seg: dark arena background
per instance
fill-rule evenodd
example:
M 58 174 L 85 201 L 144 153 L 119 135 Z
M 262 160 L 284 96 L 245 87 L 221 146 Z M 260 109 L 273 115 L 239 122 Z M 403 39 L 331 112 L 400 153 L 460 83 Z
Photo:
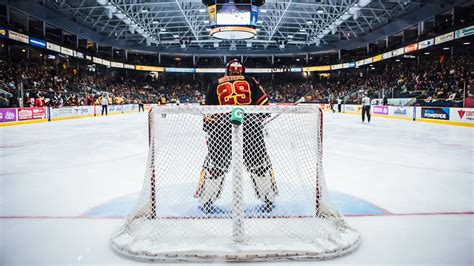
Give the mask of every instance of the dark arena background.
M 474 235 L 474 57 L 474 2 L 465 0 L 162 0 L 0 0 L 0 265 L 130 265 L 148 261 L 196 262 L 269 261 L 272 265 L 291 263 L 309 265 L 317 264 L 372 265 L 473 265 Z M 220 101 L 240 106 L 245 114 L 242 125 L 215 116 L 236 111 L 237 106 L 209 106 L 211 92 L 216 92 Z M 201 203 L 206 184 L 223 177 L 211 212 Z M 267 163 L 265 177 L 272 189 L 259 187 L 256 170 L 249 166 L 249 155 Z M 236 60 L 245 70 L 245 87 L 233 83 L 237 76 L 229 72 L 229 61 Z M 242 106 L 241 100 L 261 92 L 255 103 L 260 106 Z M 215 169 L 227 161 L 230 166 L 217 175 Z M 222 123 L 219 134 L 212 132 L 214 123 Z M 216 160 L 212 148 L 222 153 Z M 228 90 L 219 89 L 226 82 Z M 239 136 L 244 142 L 240 151 Z

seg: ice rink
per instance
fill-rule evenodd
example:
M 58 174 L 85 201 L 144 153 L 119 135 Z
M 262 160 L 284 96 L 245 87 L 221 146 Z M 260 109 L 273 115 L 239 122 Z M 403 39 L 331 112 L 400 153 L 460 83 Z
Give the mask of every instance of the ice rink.
M 324 126 L 324 153 L 323 158 L 326 181 L 332 198 L 339 210 L 346 215 L 346 220 L 362 234 L 362 244 L 353 254 L 333 260 L 318 262 L 292 262 L 307 265 L 365 265 L 411 264 L 424 265 L 474 265 L 474 132 L 473 128 L 379 118 L 374 116 L 371 124 L 362 124 L 359 116 L 352 115 L 325 113 Z M 43 123 L 0 128 L 0 265 L 83 265 L 142 264 L 118 256 L 109 245 L 111 236 L 124 222 L 124 218 L 133 206 L 142 186 L 147 154 L 147 115 L 141 113 Z M 289 262 L 271 263 L 285 266 Z

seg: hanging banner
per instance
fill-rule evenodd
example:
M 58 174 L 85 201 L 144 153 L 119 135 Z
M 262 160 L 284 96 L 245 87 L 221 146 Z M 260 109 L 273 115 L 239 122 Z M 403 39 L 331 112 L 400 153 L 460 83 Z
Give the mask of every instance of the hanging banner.
M 455 37 L 456 39 L 460 38 L 474 34 L 474 25 L 458 30 L 455 31 Z
M 273 73 L 284 73 L 291 72 L 291 69 L 287 67 L 282 67 L 284 68 L 272 68 L 271 71 Z M 257 72 L 260 73 L 268 73 L 266 72 Z M 262 71 L 264 71 L 267 69 L 262 69 Z
M 408 45 L 404 47 L 404 51 L 405 53 L 409 53 L 417 50 L 418 46 L 417 42 L 416 44 L 415 42 L 414 44 Z
M 435 43 L 436 45 L 450 41 L 454 39 L 454 32 L 452 32 L 436 37 L 435 38 Z
M 123 67 L 127 69 L 135 69 L 135 66 L 133 65 L 128 64 L 124 64 Z
M 377 62 L 382 60 L 382 55 L 380 54 L 378 55 L 377 55 L 373 57 L 372 58 L 372 62 Z
M 166 67 L 165 70 L 165 72 L 178 73 L 195 73 L 195 69 L 193 68 L 180 68 Z
M 382 54 L 382 59 L 388 59 L 392 57 L 392 51 L 387 52 Z
M 57 52 L 61 52 L 61 47 L 58 45 L 48 42 L 46 42 L 46 47 L 49 51 L 50 50 Z
M 146 71 L 151 71 L 164 72 L 164 67 L 151 66 L 139 65 L 135 65 L 135 69 L 137 70 Z
M 392 51 L 392 53 L 393 57 L 401 55 L 405 54 L 404 53 L 404 48 L 402 47 L 403 48 L 399 48 Z
M 209 22 L 211 26 L 214 25 L 216 25 L 217 19 L 217 12 L 216 5 L 209 5 L 208 8 Z
M 110 66 L 110 61 L 103 59 L 102 60 L 102 65 L 109 66 Z
M 29 38 L 31 39 L 29 41 L 31 45 L 36 46 L 42 48 L 46 48 L 46 42 L 42 40 L 33 38 Z
M 80 52 L 76 51 L 74 51 L 74 56 L 81 59 L 84 59 L 84 54 Z
M 29 44 L 29 37 L 26 35 L 10 30 L 9 31 L 9 35 L 8 33 L 10 39 Z
M 225 69 L 223 68 L 196 68 L 196 73 L 225 73 Z
M 426 40 L 425 40 L 418 43 L 418 48 L 419 50 L 422 49 L 429 47 L 433 45 L 434 45 L 434 38 Z
M 270 68 L 247 68 L 246 71 L 248 73 L 272 73 L 272 69 Z
M 110 62 L 110 66 L 112 67 L 119 68 L 123 68 L 124 66 L 124 64 L 119 62 Z
M 93 61 L 92 59 L 93 62 L 98 64 L 102 64 L 102 59 L 101 58 L 93 57 Z
M 63 54 L 67 54 L 66 55 L 72 56 L 74 55 L 74 51 L 71 49 L 65 47 L 61 47 L 61 51 L 59 51 Z
M 331 66 L 329 65 L 325 65 L 323 66 L 317 66 L 307 67 L 303 67 L 303 71 L 327 71 L 331 70 Z

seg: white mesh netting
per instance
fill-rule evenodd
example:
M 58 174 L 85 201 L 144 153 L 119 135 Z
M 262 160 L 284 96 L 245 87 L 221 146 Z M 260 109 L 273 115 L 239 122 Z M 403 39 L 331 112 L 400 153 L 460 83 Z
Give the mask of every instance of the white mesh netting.
M 318 107 L 307 105 L 300 106 L 244 106 L 245 115 L 241 126 L 235 126 L 230 123 L 231 106 L 187 106 L 158 108 L 151 111 L 149 117 L 150 148 L 143 188 L 135 209 L 129 215 L 124 226 L 112 237 L 112 246 L 120 254 L 137 259 L 160 261 L 177 261 L 224 260 L 235 261 L 297 259 L 327 259 L 343 255 L 355 249 L 360 241 L 360 234 L 348 225 L 332 204 L 325 184 L 322 163 L 322 114 Z

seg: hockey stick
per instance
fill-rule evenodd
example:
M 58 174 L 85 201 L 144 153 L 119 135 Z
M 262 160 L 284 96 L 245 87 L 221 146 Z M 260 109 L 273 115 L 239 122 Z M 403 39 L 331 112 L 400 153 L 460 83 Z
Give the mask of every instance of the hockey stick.
M 274 116 L 270 118 L 263 123 L 263 126 L 267 125 L 269 123 L 277 118 L 284 113 L 279 113 Z M 293 104 L 293 105 L 297 105 L 303 102 L 305 102 L 305 97 L 302 97 L 294 103 Z

